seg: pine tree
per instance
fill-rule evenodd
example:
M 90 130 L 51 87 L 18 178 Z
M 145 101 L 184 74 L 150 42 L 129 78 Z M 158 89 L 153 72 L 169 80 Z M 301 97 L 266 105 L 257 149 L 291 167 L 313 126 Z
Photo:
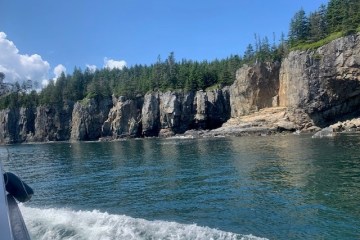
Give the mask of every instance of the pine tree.
M 329 29 L 329 33 L 337 32 L 343 30 L 343 25 L 346 13 L 346 1 L 344 0 L 330 0 L 328 4 L 328 7 L 326 16 L 328 24 Z
M 356 31 L 356 29 L 359 25 L 359 21 L 358 16 L 359 18 L 359 13 L 358 11 L 360 10 L 359 5 L 359 0 L 346 0 L 346 9 L 344 10 L 343 29 L 346 35 L 355 33 Z
M 353 16 L 352 16 L 354 20 L 353 20 L 356 27 L 357 29 L 360 25 L 360 1 L 358 0 L 349 0 L 349 4 L 350 8 L 353 10 Z
M 289 40 L 292 46 L 300 42 L 306 41 L 309 35 L 309 21 L 304 10 L 302 9 L 297 12 L 296 12 L 294 16 L 291 20 L 289 34 Z
M 5 74 L 2 72 L 0 72 L 0 83 L 3 83 L 3 81 L 5 78 Z
M 310 14 L 309 19 L 309 39 L 312 41 L 317 41 L 325 37 L 326 35 L 326 23 L 324 17 L 321 12 L 316 12 Z
M 271 51 L 269 41 L 267 37 L 264 37 L 261 42 L 260 49 L 260 50 L 257 54 L 258 59 L 261 61 L 267 61 L 271 60 Z
M 254 59 L 255 53 L 252 45 L 250 44 L 249 44 L 246 49 L 244 53 L 244 54 L 243 58 L 245 62 L 249 63 L 253 61 Z
M 167 70 L 168 84 L 172 89 L 176 88 L 177 77 L 178 73 L 178 66 L 176 62 L 174 52 L 171 52 L 168 57 L 167 62 L 166 60 L 167 66 Z

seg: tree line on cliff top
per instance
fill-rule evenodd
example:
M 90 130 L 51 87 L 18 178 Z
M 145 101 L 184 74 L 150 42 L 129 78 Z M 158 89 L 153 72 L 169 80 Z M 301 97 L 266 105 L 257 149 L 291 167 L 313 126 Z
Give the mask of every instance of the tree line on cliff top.
M 297 11 L 291 20 L 288 38 L 288 43 L 291 48 L 309 48 L 312 46 L 316 47 L 327 42 L 323 41 L 328 38 L 329 41 L 339 37 L 355 33 L 359 31 L 360 21 L 360 0 L 330 0 L 327 5 L 321 5 L 318 10 L 307 15 L 303 9 Z M 319 44 L 314 44 L 315 42 L 319 42 Z
M 318 46 L 325 43 L 324 39 L 330 40 L 334 37 L 351 34 L 359 30 L 360 22 L 360 0 L 330 0 L 327 5 L 322 5 L 314 12 L 308 14 L 302 9 L 295 13 L 291 20 L 287 39 L 283 33 L 278 41 L 274 34 L 271 43 L 267 37 L 262 38 L 256 34 L 254 43 L 247 46 L 243 56 L 232 55 L 226 59 L 200 62 L 188 60 L 177 61 L 173 52 L 168 55 L 164 60 L 159 56 L 155 64 L 148 65 L 136 65 L 119 69 L 112 69 L 106 68 L 94 71 L 87 69 L 83 71 L 76 67 L 71 75 L 62 74 L 56 81 L 50 80 L 48 85 L 39 92 L 29 90 L 28 84 L 15 84 L 14 90 L 2 95 L 0 99 L 0 109 L 18 107 L 22 106 L 27 107 L 49 104 L 61 107 L 65 101 L 77 101 L 87 98 L 101 99 L 112 95 L 132 98 L 150 91 L 183 90 L 187 91 L 194 90 L 202 90 L 220 88 L 227 85 L 231 85 L 235 79 L 236 70 L 244 64 L 252 64 L 256 62 L 273 61 L 280 61 L 285 57 L 289 50 L 304 47 Z

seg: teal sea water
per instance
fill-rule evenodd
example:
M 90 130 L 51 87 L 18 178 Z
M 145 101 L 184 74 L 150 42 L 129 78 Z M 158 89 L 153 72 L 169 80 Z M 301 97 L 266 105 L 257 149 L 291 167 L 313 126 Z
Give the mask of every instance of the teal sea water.
M 14 172 L 35 189 L 35 194 L 31 201 L 20 206 L 29 230 L 33 239 L 219 239 L 360 239 L 360 135 L 347 134 L 333 138 L 313 139 L 309 136 L 288 136 L 194 139 L 146 139 L 109 142 L 31 144 L 6 146 L 11 154 L 8 159 L 6 147 L 1 147 L 0 154 L 6 170 Z

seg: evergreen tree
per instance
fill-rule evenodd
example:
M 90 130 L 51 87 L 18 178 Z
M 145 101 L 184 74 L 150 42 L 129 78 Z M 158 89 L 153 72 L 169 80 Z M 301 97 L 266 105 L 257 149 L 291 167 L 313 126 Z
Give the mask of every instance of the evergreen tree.
M 318 26 L 319 26 L 321 35 L 322 38 L 326 37 L 329 31 L 328 29 L 327 14 L 327 6 L 323 4 L 321 4 L 318 10 L 318 13 L 320 18 L 320 22 Z
M 5 78 L 5 74 L 2 72 L 0 72 L 0 83 L 3 83 L 3 81 Z
M 21 91 L 21 87 L 19 83 L 20 82 L 15 82 L 15 84 L 13 86 L 13 92 L 19 93 Z
M 289 34 L 289 40 L 292 45 L 293 45 L 300 42 L 306 41 L 309 35 L 309 21 L 304 10 L 302 9 L 297 12 L 296 12 L 294 16 L 291 20 Z
M 178 66 L 176 62 L 174 52 L 171 52 L 168 57 L 166 62 L 167 64 L 167 72 L 168 80 L 169 84 L 168 84 L 172 89 L 176 88 L 177 83 L 176 85 L 178 78 L 177 80 L 178 72 Z
M 346 9 L 344 10 L 343 27 L 343 31 L 344 31 L 346 35 L 355 33 L 357 28 L 359 25 L 359 18 L 358 20 L 359 14 L 359 9 L 360 11 L 359 4 L 360 0 L 345 0 L 346 4 Z
M 360 25 L 360 1 L 358 0 L 349 0 L 349 7 L 352 11 L 352 16 L 354 24 L 356 27 L 357 29 Z
M 263 61 L 270 61 L 271 59 L 271 51 L 269 41 L 267 37 L 266 37 L 261 41 L 260 50 L 258 51 L 256 55 L 258 60 Z
M 154 84 L 155 82 L 154 90 L 160 90 L 162 88 L 163 84 L 163 80 L 164 70 L 163 63 L 162 63 L 160 55 L 159 55 L 156 63 L 153 67 L 152 76 Z
M 230 56 L 230 57 L 228 61 L 228 69 L 230 73 L 231 82 L 228 84 L 232 84 L 234 81 L 236 77 L 236 71 L 241 67 L 242 63 L 242 61 L 239 55 Z
M 190 61 L 182 60 L 181 64 L 179 65 L 178 78 L 178 88 L 184 88 L 187 90 L 189 90 L 189 81 L 188 81 L 190 74 L 190 69 L 191 63 Z
M 285 35 L 283 32 L 281 35 L 279 47 L 278 45 L 277 49 L 273 52 L 275 52 L 274 60 L 279 61 L 286 56 L 288 52 L 288 48 L 287 43 L 285 39 Z
M 227 70 L 226 70 L 222 72 L 222 75 L 220 79 L 220 83 L 224 86 L 232 84 L 234 80 L 232 77 L 232 74 Z
M 325 37 L 326 35 L 326 12 L 325 7 L 323 4 L 322 7 L 317 11 L 313 13 L 310 13 L 309 20 L 309 39 L 312 41 L 317 41 Z
M 75 67 L 72 76 L 69 76 L 68 84 L 68 88 L 69 94 L 68 92 L 69 98 L 69 100 L 71 100 L 75 101 L 80 100 L 84 98 L 84 78 L 83 74 L 81 70 Z
M 250 44 L 249 44 L 246 49 L 244 53 L 244 54 L 243 58 L 245 62 L 249 63 L 253 61 L 254 59 L 255 53 L 252 45 Z
M 335 32 L 342 31 L 343 27 L 341 26 L 343 25 L 346 13 L 346 0 L 330 0 L 328 4 L 328 7 L 326 16 L 328 24 L 329 31 L 330 33 Z

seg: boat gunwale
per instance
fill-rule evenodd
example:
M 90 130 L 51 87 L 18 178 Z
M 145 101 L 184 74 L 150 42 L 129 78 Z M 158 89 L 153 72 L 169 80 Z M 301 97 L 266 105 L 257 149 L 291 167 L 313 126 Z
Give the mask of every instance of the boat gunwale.
M 13 238 L 12 230 L 10 221 L 10 217 L 8 205 L 4 179 L 3 174 L 4 173 L 2 164 L 0 161 L 0 170 L 1 172 L 0 183 L 0 230 L 2 239 L 9 240 L 7 239 L 12 240 Z

